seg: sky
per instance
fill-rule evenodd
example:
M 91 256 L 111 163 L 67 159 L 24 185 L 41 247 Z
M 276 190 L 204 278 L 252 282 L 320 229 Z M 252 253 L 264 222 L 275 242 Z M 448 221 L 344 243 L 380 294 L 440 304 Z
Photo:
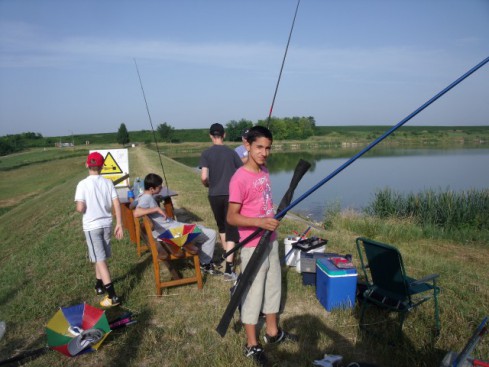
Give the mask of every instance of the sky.
M 209 127 L 214 122 L 225 124 L 232 120 L 248 119 L 254 122 L 268 117 L 298 0 L 82 0 L 0 0 L 0 136 L 33 131 L 47 137 L 114 132 L 124 123 L 129 131 L 147 130 L 151 127 L 136 68 L 137 62 L 153 126 L 166 123 L 177 129 Z M 489 56 L 489 0 L 301 0 L 273 109 L 273 117 L 314 116 L 317 125 L 395 125 L 455 80 Z M 489 125 L 489 63 L 479 70 L 407 123 L 411 125 Z

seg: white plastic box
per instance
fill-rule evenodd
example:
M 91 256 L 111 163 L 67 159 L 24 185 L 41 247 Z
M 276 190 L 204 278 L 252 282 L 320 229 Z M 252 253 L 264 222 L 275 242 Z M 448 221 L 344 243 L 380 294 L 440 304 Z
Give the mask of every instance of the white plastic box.
M 286 265 L 291 267 L 295 267 L 297 272 L 301 272 L 300 268 L 301 250 L 292 248 L 292 244 L 300 240 L 300 237 L 296 236 L 289 236 L 284 239 L 285 257 L 290 252 L 289 256 L 286 259 Z M 326 244 L 317 248 L 308 251 L 308 253 L 324 253 L 326 249 Z
M 298 240 L 299 242 L 300 237 L 296 236 L 289 236 L 284 239 L 285 251 L 286 261 L 286 265 L 289 266 L 295 267 L 300 258 L 300 250 L 296 249 L 292 249 L 292 244 L 297 242 Z

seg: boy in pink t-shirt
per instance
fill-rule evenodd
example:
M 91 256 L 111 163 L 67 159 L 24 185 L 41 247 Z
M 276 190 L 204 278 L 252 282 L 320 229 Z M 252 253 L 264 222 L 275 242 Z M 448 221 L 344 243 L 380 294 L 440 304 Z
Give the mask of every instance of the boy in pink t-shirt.
M 229 191 L 229 205 L 227 217 L 227 221 L 232 225 L 238 226 L 240 240 L 246 238 L 258 228 L 273 231 L 277 229 L 279 222 L 274 216 L 272 196 L 269 173 L 265 165 L 266 160 L 270 153 L 273 138 L 271 133 L 266 127 L 256 126 L 249 130 L 245 144 L 248 154 L 248 161 L 236 171 L 230 182 Z M 274 344 L 289 341 L 297 341 L 297 336 L 287 333 L 279 328 L 277 314 L 280 308 L 281 290 L 281 271 L 276 233 L 272 234 L 266 253 L 261 260 L 260 267 L 252 284 L 242 300 L 241 319 L 245 327 L 247 342 L 244 350 L 245 356 L 252 358 L 261 365 L 265 365 L 267 361 L 262 347 L 258 342 L 256 327 L 260 313 L 264 313 L 266 318 L 266 333 L 264 337 L 265 344 Z M 257 237 L 244 246 L 241 251 L 241 273 L 245 269 L 260 239 Z

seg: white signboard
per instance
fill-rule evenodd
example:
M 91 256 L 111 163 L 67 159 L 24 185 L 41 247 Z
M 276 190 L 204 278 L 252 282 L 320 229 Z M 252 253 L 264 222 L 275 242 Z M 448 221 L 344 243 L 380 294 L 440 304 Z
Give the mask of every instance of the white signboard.
M 90 153 L 95 152 L 99 152 L 104 158 L 104 165 L 101 173 L 104 177 L 112 180 L 112 181 L 116 180 L 129 173 L 128 149 L 112 149 L 110 150 L 91 150 Z M 120 187 L 129 186 L 129 178 L 116 185 L 116 187 Z

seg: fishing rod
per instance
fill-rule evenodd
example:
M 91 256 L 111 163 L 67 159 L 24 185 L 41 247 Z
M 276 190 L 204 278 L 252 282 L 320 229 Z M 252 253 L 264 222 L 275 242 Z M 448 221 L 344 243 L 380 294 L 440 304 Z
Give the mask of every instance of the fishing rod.
M 290 210 L 297 205 L 331 179 L 350 165 L 356 160 L 375 146 L 419 113 L 453 88 L 484 65 L 489 62 L 489 57 L 486 58 L 437 94 L 413 112 L 391 128 L 378 138 L 327 176 L 282 210 L 277 212 L 274 219 L 282 219 L 286 214 Z M 264 230 L 258 228 L 256 231 L 235 246 L 234 248 L 222 255 L 225 258 L 239 249 Z
M 298 0 L 293 20 L 289 34 L 289 35 L 286 47 L 281 66 L 278 79 L 276 85 L 268 117 L 267 122 L 267 128 L 269 128 L 270 123 L 274 105 L 280 82 L 284 65 L 286 58 L 291 38 L 293 31 L 296 18 L 298 10 L 300 3 L 301 0 Z
M 140 85 L 145 103 L 146 108 L 149 119 L 150 124 L 155 144 L 159 159 L 162 171 L 165 184 L 166 188 L 168 188 L 168 183 L 166 177 L 166 176 L 161 157 L 161 153 L 160 153 L 154 128 L 153 127 L 152 119 L 150 113 L 145 93 L 143 86 L 142 81 L 137 63 L 135 58 L 134 57 L 134 61 L 139 80 Z
M 489 57 L 488 57 L 482 61 L 449 85 L 429 100 L 386 132 L 339 167 L 294 201 L 280 212 L 276 214 L 275 218 L 279 219 L 285 216 L 286 213 L 306 198 L 331 179 L 350 165 L 356 160 L 375 146 L 411 119 L 445 94 L 476 71 L 489 62 Z

